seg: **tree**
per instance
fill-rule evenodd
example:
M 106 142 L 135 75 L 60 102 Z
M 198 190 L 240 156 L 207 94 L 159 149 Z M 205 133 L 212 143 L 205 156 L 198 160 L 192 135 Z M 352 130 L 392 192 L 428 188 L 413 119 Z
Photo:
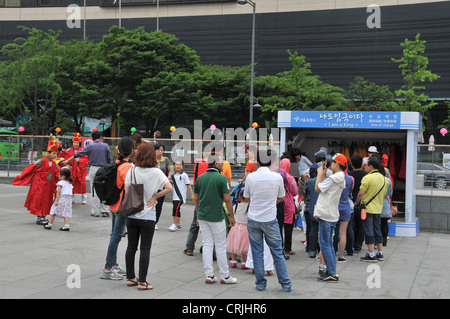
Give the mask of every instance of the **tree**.
M 425 45 L 426 41 L 420 39 L 420 34 L 417 34 L 414 40 L 404 39 L 406 40 L 400 44 L 403 49 L 403 57 L 398 59 L 394 58 L 390 59 L 395 63 L 398 63 L 402 73 L 403 79 L 403 84 L 401 89 L 395 91 L 396 96 L 401 98 L 398 102 L 398 104 L 403 111 L 413 111 L 420 112 L 423 118 L 426 119 L 426 112 L 438 103 L 427 100 L 430 98 L 424 93 L 425 87 L 423 84 L 427 81 L 433 82 L 439 78 L 440 76 L 428 70 L 428 58 L 424 55 L 425 51 Z
M 344 90 L 340 88 L 322 82 L 317 75 L 313 75 L 310 69 L 311 65 L 306 60 L 305 56 L 297 54 L 297 52 L 291 53 L 288 49 L 289 59 L 292 65 L 292 69 L 281 73 L 276 76 L 265 76 L 257 78 L 255 92 L 261 93 L 258 96 L 260 103 L 263 102 L 262 112 L 274 112 L 278 110 L 288 110 L 293 109 L 297 110 L 346 109 L 350 103 L 343 97 Z
M 100 59 L 92 64 L 91 68 L 95 76 L 92 85 L 102 93 L 103 99 L 99 106 L 103 111 L 111 114 L 115 122 L 122 126 L 135 124 L 136 118 L 142 118 L 142 114 L 146 115 L 146 123 L 151 129 L 166 110 L 160 109 L 155 112 L 150 108 L 154 105 L 139 89 L 145 83 L 151 83 L 153 78 L 162 78 L 163 74 L 186 72 L 192 72 L 199 66 L 199 58 L 193 50 L 182 44 L 177 43 L 178 39 L 173 35 L 159 31 L 148 33 L 142 27 L 132 30 L 128 30 L 113 26 L 103 38 L 98 47 Z M 153 90 L 150 86 L 146 89 Z
M 59 84 L 61 88 L 61 93 L 58 97 L 57 104 L 57 123 L 63 122 L 63 119 L 68 118 L 73 122 L 72 128 L 77 132 L 81 132 L 83 116 L 92 116 L 93 110 L 101 98 L 97 87 L 91 85 L 91 71 L 90 66 L 94 60 L 99 59 L 96 53 L 96 45 L 93 41 L 85 40 L 81 41 L 77 40 L 72 40 L 61 43 L 61 61 L 56 80 Z M 101 113 L 96 115 L 103 117 Z
M 56 79 L 57 74 L 61 61 L 58 36 L 62 33 L 50 30 L 46 32 L 34 28 L 18 27 L 29 33 L 26 38 L 19 37 L 12 43 L 5 45 L 0 51 L 8 58 L 0 63 L 0 103 L 3 113 L 17 120 L 17 114 L 21 114 L 25 118 L 30 119 L 28 127 L 32 134 L 47 134 L 50 127 L 54 125 L 56 100 L 61 93 L 61 88 Z
M 393 93 L 389 89 L 389 88 L 386 84 L 381 86 L 373 82 L 366 81 L 363 76 L 356 76 L 353 82 L 349 83 L 349 87 L 344 96 L 351 101 L 353 110 L 368 111 L 387 111 L 392 110 L 398 107 L 397 103 L 395 102 Z

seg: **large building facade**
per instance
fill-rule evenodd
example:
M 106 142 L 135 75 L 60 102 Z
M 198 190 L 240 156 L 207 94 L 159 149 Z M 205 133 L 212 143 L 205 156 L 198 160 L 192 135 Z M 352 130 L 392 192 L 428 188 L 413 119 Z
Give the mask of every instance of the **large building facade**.
M 393 63 L 390 58 L 402 56 L 400 44 L 406 38 L 414 38 L 417 33 L 421 33 L 421 39 L 426 40 L 426 52 L 431 70 L 441 76 L 438 81 L 428 84 L 426 93 L 441 103 L 436 110 L 439 119 L 446 117 L 446 106 L 443 102 L 450 99 L 450 1 L 414 0 L 253 0 L 256 5 L 255 51 L 256 75 L 275 74 L 292 68 L 288 59 L 287 50 L 296 51 L 306 56 L 314 74 L 320 75 L 321 81 L 344 88 L 358 75 L 381 85 L 389 85 L 392 91 L 402 86 L 402 76 L 397 64 Z M 197 51 L 203 64 L 216 64 L 238 66 L 251 64 L 252 5 L 240 5 L 234 0 L 54 0 L 0 0 L 0 42 L 1 46 L 25 34 L 16 27 L 22 25 L 46 30 L 50 29 L 63 31 L 61 39 L 81 39 L 85 37 L 99 41 L 112 25 L 120 25 L 132 29 L 143 25 L 147 31 L 159 29 L 176 35 L 180 41 Z M 75 17 L 80 19 L 79 27 L 73 27 Z M 79 5 L 78 11 L 67 7 L 72 4 Z M 368 7 L 375 2 L 378 8 Z M 434 126 L 440 123 L 430 123 L 426 126 Z M 433 122 L 434 115 L 428 120 Z

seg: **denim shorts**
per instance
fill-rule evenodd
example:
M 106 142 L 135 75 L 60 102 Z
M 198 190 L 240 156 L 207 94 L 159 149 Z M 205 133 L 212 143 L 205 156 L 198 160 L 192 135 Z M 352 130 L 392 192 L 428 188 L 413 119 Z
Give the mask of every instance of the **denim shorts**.
M 339 214 L 339 221 L 349 221 L 351 217 L 352 212 L 350 211 L 341 211 L 340 209 Z

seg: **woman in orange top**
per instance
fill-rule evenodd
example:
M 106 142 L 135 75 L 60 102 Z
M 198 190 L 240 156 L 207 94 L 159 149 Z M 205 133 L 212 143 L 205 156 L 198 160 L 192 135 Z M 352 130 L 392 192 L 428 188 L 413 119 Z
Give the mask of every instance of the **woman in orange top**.
M 112 213 L 112 231 L 108 248 L 107 253 L 105 266 L 101 274 L 101 278 L 104 279 L 120 280 L 126 272 L 117 264 L 117 253 L 118 245 L 125 232 L 127 217 L 117 213 L 122 200 L 124 192 L 122 192 L 119 201 L 113 205 L 109 205 Z M 131 156 L 134 154 L 134 140 L 129 137 L 123 137 L 120 141 L 117 148 L 118 157 L 115 163 L 124 162 L 118 166 L 116 185 L 119 188 L 123 188 L 127 174 L 132 165 L 129 161 Z

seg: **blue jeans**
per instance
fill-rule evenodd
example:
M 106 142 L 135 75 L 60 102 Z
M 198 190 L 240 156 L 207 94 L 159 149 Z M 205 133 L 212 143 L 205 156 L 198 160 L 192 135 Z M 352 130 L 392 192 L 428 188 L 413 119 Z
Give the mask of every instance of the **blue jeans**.
M 267 281 L 264 276 L 264 258 L 263 253 L 264 249 L 263 242 L 264 237 L 274 260 L 277 277 L 284 291 L 290 291 L 292 286 L 288 275 L 286 262 L 282 250 L 282 241 L 279 226 L 277 219 L 269 222 L 258 222 L 249 218 L 247 222 L 247 226 L 253 259 L 254 269 L 256 280 L 256 288 L 261 291 L 265 289 L 267 284 Z
M 112 218 L 112 232 L 110 237 L 110 241 L 108 247 L 106 259 L 105 269 L 111 269 L 112 266 L 117 265 L 117 255 L 118 245 L 121 240 L 124 233 L 125 232 L 127 217 L 124 216 L 118 213 L 112 212 L 111 216 Z
M 325 262 L 329 274 L 336 274 L 336 262 L 335 251 L 333 245 L 333 234 L 336 227 L 336 222 L 329 222 L 319 219 L 319 234 L 320 246 L 321 252 Z

